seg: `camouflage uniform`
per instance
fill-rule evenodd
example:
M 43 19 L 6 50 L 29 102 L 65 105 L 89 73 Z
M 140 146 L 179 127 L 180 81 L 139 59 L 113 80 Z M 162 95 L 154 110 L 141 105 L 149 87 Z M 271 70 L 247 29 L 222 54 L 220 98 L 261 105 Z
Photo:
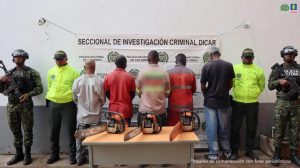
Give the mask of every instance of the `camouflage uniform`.
M 284 137 L 286 126 L 289 121 L 290 136 L 289 134 L 290 142 L 290 149 L 296 150 L 298 146 L 299 127 L 300 111 L 300 104 L 298 100 L 299 92 L 291 97 L 290 100 L 284 100 L 284 96 L 289 90 L 289 88 L 282 88 L 279 83 L 277 79 L 284 79 L 284 75 L 276 70 L 272 70 L 269 78 L 269 82 L 268 86 L 270 90 L 277 90 L 276 94 L 277 98 L 275 105 L 274 124 L 275 129 L 274 132 L 274 146 L 280 148 L 281 148 L 281 144 Z M 280 65 L 287 74 L 292 77 L 300 77 L 300 64 L 294 63 L 289 65 L 285 64 Z M 297 78 L 298 85 L 300 82 L 299 82 Z
M 43 91 L 40 75 L 37 71 L 29 67 L 24 66 L 22 70 L 18 70 L 15 68 L 9 71 L 12 78 L 19 87 L 21 94 L 29 93 L 30 98 L 26 101 L 22 103 L 19 102 L 19 96 L 21 95 L 16 95 L 14 91 L 10 92 L 8 96 L 7 113 L 9 126 L 13 134 L 14 138 L 14 146 L 18 148 L 22 147 L 23 141 L 23 137 L 22 133 L 21 124 L 23 126 L 24 136 L 24 147 L 30 147 L 33 142 L 33 135 L 32 131 L 33 125 L 33 102 L 31 97 L 42 93 Z M 0 92 L 3 92 L 8 87 L 8 83 L 0 83 Z

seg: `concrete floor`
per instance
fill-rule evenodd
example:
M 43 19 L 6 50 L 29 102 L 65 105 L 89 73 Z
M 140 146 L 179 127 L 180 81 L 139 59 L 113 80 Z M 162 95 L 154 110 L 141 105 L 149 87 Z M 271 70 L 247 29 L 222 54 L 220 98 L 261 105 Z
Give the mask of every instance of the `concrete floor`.
M 258 168 L 275 168 L 267 162 L 271 159 L 270 158 L 259 151 L 255 151 L 255 152 L 259 157 L 260 158 L 259 163 L 247 163 L 247 162 L 251 161 L 247 159 L 248 158 L 244 156 L 244 152 L 240 152 L 240 158 L 239 163 L 225 163 L 225 161 L 221 160 L 219 161 L 223 163 L 202 163 L 205 162 L 204 155 L 208 153 L 204 152 L 196 152 L 195 155 L 195 162 L 192 167 L 199 168 L 233 168 L 231 167 L 240 168 L 251 168 L 249 167 Z M 13 156 L 11 155 L 0 155 L 0 167 L 3 168 L 18 168 L 22 167 L 33 168 L 44 168 L 48 167 L 53 168 L 61 168 L 78 167 L 75 165 L 69 165 L 69 156 L 67 155 L 61 155 L 61 160 L 51 165 L 47 165 L 46 162 L 49 156 L 50 155 L 33 155 L 33 162 L 31 165 L 25 166 L 21 162 L 15 165 L 9 166 L 6 165 L 6 162 Z M 284 163 L 286 164 L 281 164 L 279 168 L 296 168 L 298 167 L 291 163 Z M 110 168 L 119 167 L 121 166 L 108 165 L 104 165 L 106 166 L 98 166 L 98 168 Z M 187 166 L 183 165 L 171 165 L 168 167 L 173 168 L 184 168 Z M 120 168 L 138 168 L 138 165 L 128 165 L 127 166 L 123 166 Z M 150 165 L 146 167 L 149 168 L 156 168 L 160 166 L 158 165 Z M 89 164 L 84 164 L 86 165 L 80 166 L 83 168 L 87 168 Z

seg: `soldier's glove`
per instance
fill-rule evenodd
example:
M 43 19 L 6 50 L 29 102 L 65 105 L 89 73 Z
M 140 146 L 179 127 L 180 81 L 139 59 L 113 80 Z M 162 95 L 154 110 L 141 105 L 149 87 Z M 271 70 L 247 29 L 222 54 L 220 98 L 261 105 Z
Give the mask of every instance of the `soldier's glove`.
M 19 97 L 21 103 L 28 100 L 30 96 L 29 93 L 24 93 L 26 94 L 21 95 L 20 99 Z
M 279 79 L 278 81 L 281 86 L 289 86 L 289 82 L 287 80 L 283 79 Z

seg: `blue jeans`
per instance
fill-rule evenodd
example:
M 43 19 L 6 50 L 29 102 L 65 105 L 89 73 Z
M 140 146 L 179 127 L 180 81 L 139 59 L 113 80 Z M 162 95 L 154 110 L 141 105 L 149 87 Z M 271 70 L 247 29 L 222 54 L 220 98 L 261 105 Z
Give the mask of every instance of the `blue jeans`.
M 218 154 L 219 146 L 220 144 L 220 149 L 221 149 L 226 152 L 230 151 L 230 125 L 231 119 L 230 121 L 231 115 L 231 107 L 220 109 L 215 109 L 204 107 L 205 112 L 206 132 L 208 140 L 208 144 L 209 154 L 212 155 L 216 155 Z

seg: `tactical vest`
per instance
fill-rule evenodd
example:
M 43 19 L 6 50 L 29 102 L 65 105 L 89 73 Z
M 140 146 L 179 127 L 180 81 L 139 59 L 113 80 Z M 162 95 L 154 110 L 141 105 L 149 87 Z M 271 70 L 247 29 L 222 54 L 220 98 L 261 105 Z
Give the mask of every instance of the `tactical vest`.
M 11 76 L 11 80 L 14 80 L 15 83 L 18 87 L 20 91 L 21 95 L 16 94 L 14 90 L 8 95 L 8 100 L 10 104 L 18 104 L 20 100 L 20 96 L 25 93 L 27 93 L 33 90 L 34 86 L 34 81 L 32 76 L 30 72 L 29 74 L 30 68 L 28 67 L 26 67 L 22 70 L 24 70 L 24 76 L 16 75 L 15 72 L 17 71 L 16 68 L 13 69 L 9 71 L 9 75 Z M 13 82 L 9 83 L 12 84 Z
M 300 66 L 299 64 L 295 64 L 295 66 L 287 68 L 282 65 L 284 64 L 282 64 L 280 65 L 285 72 L 287 76 L 291 77 L 292 78 L 296 79 L 296 82 L 299 86 L 300 84 Z M 281 91 L 285 93 L 289 92 L 292 88 L 290 86 L 282 87 L 284 86 L 280 86 L 276 89 L 279 91 Z M 297 93 L 293 95 L 290 99 L 290 101 L 294 101 L 299 99 L 298 98 L 299 94 Z M 284 74 L 282 74 L 280 73 L 279 77 L 280 79 L 284 79 L 285 78 Z

